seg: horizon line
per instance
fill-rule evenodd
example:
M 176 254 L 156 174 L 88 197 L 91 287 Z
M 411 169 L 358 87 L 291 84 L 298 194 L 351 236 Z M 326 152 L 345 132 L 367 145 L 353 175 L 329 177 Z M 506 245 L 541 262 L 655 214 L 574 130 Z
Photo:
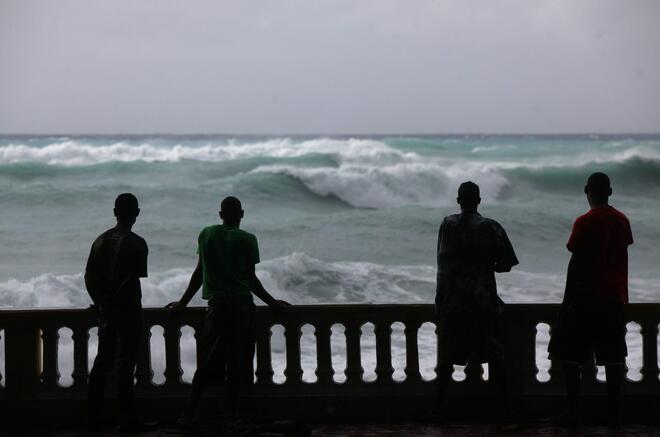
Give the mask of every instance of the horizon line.
M 532 136 L 545 137 L 568 136 L 660 136 L 660 131 L 656 132 L 570 132 L 550 133 L 518 132 L 498 133 L 482 132 L 416 133 L 412 132 L 408 133 L 217 133 L 174 133 L 160 132 L 138 133 L 65 133 L 61 132 L 49 133 L 0 133 L 0 137 L 63 137 L 67 136 L 76 137 L 102 137 L 123 136 L 146 137 L 159 137 L 213 136 L 232 137 L 248 136 L 263 137 L 352 137 L 433 137 L 481 136 Z

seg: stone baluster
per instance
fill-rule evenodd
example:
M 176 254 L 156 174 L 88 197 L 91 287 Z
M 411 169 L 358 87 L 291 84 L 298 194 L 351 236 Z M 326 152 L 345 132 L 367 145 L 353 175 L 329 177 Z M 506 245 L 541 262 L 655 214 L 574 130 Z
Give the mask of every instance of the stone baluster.
M 141 388 L 152 387 L 153 371 L 151 365 L 150 343 L 151 335 L 151 326 L 144 324 L 139 340 L 136 371 L 137 387 Z
M 202 363 L 205 358 L 207 345 L 204 328 L 203 324 L 195 324 L 190 326 L 192 326 L 194 330 L 194 336 L 196 344 L 196 359 L 197 367 L 199 367 Z
M 404 331 L 406 346 L 406 366 L 404 370 L 406 375 L 406 382 L 417 382 L 421 380 L 421 376 L 419 366 L 418 335 L 418 332 L 421 325 L 420 322 L 406 321 Z
M 540 325 L 543 323 L 548 324 L 544 321 L 539 320 L 534 326 L 534 380 L 540 382 L 539 377 L 541 373 L 541 369 L 539 366 L 538 357 L 536 353 L 536 348 L 538 340 L 542 331 Z M 548 375 L 550 372 L 548 369 Z
M 42 328 L 41 335 L 42 344 L 41 351 L 43 366 L 42 364 L 41 379 L 42 387 L 46 389 L 55 389 L 58 385 L 60 374 L 58 368 L 58 357 L 59 335 L 58 328 L 53 326 L 52 326 Z
M 302 382 L 302 376 L 300 342 L 301 334 L 300 325 L 296 322 L 289 322 L 284 325 L 285 329 L 286 357 L 286 367 L 284 371 L 286 378 L 286 384 L 292 385 L 298 384 Z
M 165 375 L 165 384 L 169 386 L 175 386 L 181 384 L 181 377 L 183 373 L 181 366 L 180 353 L 180 346 L 179 344 L 181 336 L 180 326 L 176 323 L 172 321 L 164 324 L 165 356 L 166 360 Z
M 437 379 L 440 369 L 441 363 L 443 358 L 442 355 L 442 351 L 440 342 L 442 331 L 441 324 L 436 321 L 435 326 L 436 352 L 437 350 L 436 359 L 436 366 L 434 370 Z
M 481 363 L 471 360 L 467 364 L 464 370 L 466 378 L 464 381 L 470 385 L 477 385 L 483 382 L 483 368 Z M 491 376 L 489 373 L 489 378 Z
M 375 323 L 375 327 L 374 331 L 376 339 L 376 356 L 377 362 L 375 372 L 377 376 L 377 381 L 381 384 L 393 382 L 392 376 L 394 371 L 392 364 L 391 351 L 391 334 L 392 330 L 390 322 L 379 321 Z
M 257 386 L 273 385 L 273 377 L 274 373 L 272 365 L 271 344 L 271 339 L 272 335 L 271 326 L 266 324 L 258 324 L 257 327 L 256 339 L 257 357 L 257 368 L 256 372 L 257 378 Z
M 526 391 L 529 386 L 534 386 L 539 383 L 537 379 L 536 352 L 537 319 L 534 314 L 510 311 L 504 313 L 503 327 L 504 335 L 506 368 L 505 369 L 508 389 L 512 396 Z M 489 383 L 496 377 L 489 368 Z
M 596 380 L 597 372 L 597 368 L 594 360 L 592 356 L 588 361 L 581 366 L 581 383 L 586 387 L 594 387 L 597 383 L 597 378 Z
M 362 383 L 363 369 L 361 363 L 361 358 L 360 335 L 361 335 L 359 323 L 351 322 L 345 323 L 346 349 L 346 373 L 347 383 L 353 384 Z
M 640 322 L 643 347 L 643 364 L 641 372 L 642 373 L 643 381 L 648 384 L 653 383 L 658 384 L 658 319 Z
M 524 377 L 522 380 L 523 384 L 526 382 L 538 383 L 537 377 L 538 371 L 536 363 L 536 348 L 537 326 L 537 320 L 526 318 L 525 317 L 520 328 L 521 334 L 517 340 L 519 343 L 517 354 L 521 357 L 523 366 L 525 370 Z
M 329 384 L 333 382 L 333 371 L 331 359 L 331 346 L 330 342 L 331 332 L 330 326 L 326 323 L 320 323 L 315 326 L 315 332 L 317 352 L 317 366 L 316 375 L 318 379 L 318 383 L 325 384 Z
M 89 326 L 79 324 L 73 327 L 73 336 L 72 336 L 74 347 L 74 365 L 72 377 L 73 377 L 73 387 L 77 390 L 81 391 L 85 389 L 87 381 L 88 371 L 88 352 L 89 330 Z
M 549 383 L 553 385 L 557 385 L 561 383 L 562 378 L 559 377 L 561 370 L 557 369 L 554 362 L 550 359 L 550 366 L 548 370 L 549 378 L 548 384 Z M 553 324 L 548 322 L 544 322 L 549 325 L 549 336 L 552 337 L 552 328 Z

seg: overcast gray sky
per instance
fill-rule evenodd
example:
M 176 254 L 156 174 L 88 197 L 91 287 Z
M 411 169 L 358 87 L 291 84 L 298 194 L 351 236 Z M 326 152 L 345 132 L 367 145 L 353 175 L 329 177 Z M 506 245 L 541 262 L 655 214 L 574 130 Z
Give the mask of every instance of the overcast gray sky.
M 360 0 L 198 1 L 70 0 L 58 1 L 0 0 L 0 133 L 445 133 L 468 132 L 511 133 L 618 132 L 660 132 L 660 1 L 626 0 L 489 1 L 449 0 Z

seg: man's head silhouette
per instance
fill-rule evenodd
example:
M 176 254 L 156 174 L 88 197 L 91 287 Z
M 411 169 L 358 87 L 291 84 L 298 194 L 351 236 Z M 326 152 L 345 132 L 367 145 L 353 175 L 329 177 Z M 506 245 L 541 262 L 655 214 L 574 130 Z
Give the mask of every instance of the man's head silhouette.
M 114 214 L 117 219 L 118 223 L 122 224 L 131 225 L 135 223 L 136 219 L 140 212 L 137 198 L 131 193 L 122 193 L 115 198 Z
M 478 185 L 470 181 L 462 183 L 459 187 L 457 201 L 461 207 L 462 211 L 469 212 L 475 212 L 481 200 L 480 195 L 480 190 Z
M 604 173 L 600 172 L 597 172 L 590 175 L 585 186 L 584 191 L 587 196 L 590 206 L 594 207 L 599 206 L 607 205 L 609 197 L 612 193 L 610 178 Z
M 241 203 L 239 199 L 233 196 L 229 196 L 222 200 L 221 204 L 221 208 L 219 214 L 224 224 L 232 226 L 238 226 L 240 222 L 244 215 Z

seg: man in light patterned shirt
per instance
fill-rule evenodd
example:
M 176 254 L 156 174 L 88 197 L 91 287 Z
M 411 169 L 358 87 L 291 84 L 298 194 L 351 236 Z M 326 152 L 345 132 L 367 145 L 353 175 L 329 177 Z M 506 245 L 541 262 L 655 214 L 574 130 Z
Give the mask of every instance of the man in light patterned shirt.
M 465 182 L 459 187 L 457 200 L 461 207 L 461 213 L 445 217 L 439 229 L 437 252 L 437 272 L 436 311 L 439 318 L 440 340 L 437 402 L 434 410 L 435 414 L 443 414 L 442 405 L 453 370 L 453 364 L 466 365 L 469 359 L 475 363 L 489 363 L 489 373 L 501 398 L 499 403 L 505 410 L 507 401 L 503 353 L 503 338 L 501 320 L 504 304 L 498 296 L 495 276 L 495 272 L 507 272 L 519 262 L 503 227 L 494 220 L 482 216 L 476 211 L 481 200 L 479 188 L 474 182 Z

